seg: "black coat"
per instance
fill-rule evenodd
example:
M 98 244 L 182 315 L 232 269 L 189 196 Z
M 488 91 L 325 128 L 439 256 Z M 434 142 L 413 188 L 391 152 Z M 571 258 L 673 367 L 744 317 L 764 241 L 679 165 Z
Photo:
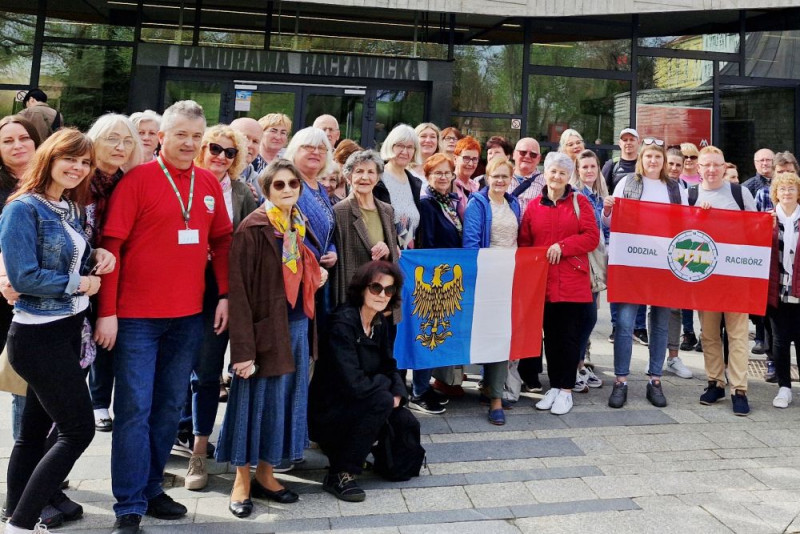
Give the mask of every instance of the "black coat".
M 420 211 L 420 197 L 422 186 L 422 180 L 407 170 L 405 171 L 412 194 L 413 201 L 418 211 Z M 391 198 L 388 189 L 381 179 L 379 180 L 373 190 L 373 194 L 376 199 L 391 205 Z M 419 241 L 423 228 L 423 224 L 421 219 L 414 237 L 415 241 Z

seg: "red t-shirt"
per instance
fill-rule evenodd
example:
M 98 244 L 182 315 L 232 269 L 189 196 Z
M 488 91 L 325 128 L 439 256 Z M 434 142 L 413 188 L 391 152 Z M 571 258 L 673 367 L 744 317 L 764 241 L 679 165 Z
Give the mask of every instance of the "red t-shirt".
M 114 272 L 103 277 L 99 298 L 99 317 L 115 315 L 122 318 L 172 318 L 193 315 L 201 312 L 204 289 L 204 273 L 210 252 L 220 294 L 228 293 L 228 255 L 232 233 L 232 225 L 226 209 L 221 185 L 211 173 L 194 165 L 187 170 L 178 170 L 165 160 L 165 164 L 177 187 L 185 206 L 188 202 L 192 168 L 195 172 L 194 196 L 190 214 L 189 228 L 199 232 L 199 244 L 178 244 L 178 231 L 186 229 L 180 204 L 157 159 L 137 167 L 126 174 L 115 189 L 107 206 L 102 245 L 117 255 L 118 263 Z

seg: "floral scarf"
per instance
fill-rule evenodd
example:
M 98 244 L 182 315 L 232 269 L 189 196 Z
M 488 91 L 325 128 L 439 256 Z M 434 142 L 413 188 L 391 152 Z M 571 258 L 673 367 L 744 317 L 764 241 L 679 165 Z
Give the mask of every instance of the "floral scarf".
M 440 193 L 428 184 L 427 189 L 428 193 L 440 206 L 444 213 L 451 221 L 460 235 L 462 232 L 462 223 L 455 208 L 452 206 L 452 199 L 449 195 Z
M 267 200 L 264 204 L 266 214 L 275 231 L 275 235 L 283 240 L 282 253 L 283 275 L 287 299 L 291 307 L 295 306 L 299 292 L 300 285 L 303 279 L 303 265 L 300 247 L 306 233 L 305 223 L 301 213 L 297 207 L 292 207 L 291 220 L 287 220 L 282 211 Z

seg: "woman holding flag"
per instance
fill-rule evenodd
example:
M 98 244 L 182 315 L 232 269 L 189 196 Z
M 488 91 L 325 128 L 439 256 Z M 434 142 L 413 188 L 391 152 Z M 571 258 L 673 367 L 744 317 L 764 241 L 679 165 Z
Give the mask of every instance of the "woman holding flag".
M 470 195 L 464 215 L 463 232 L 463 248 L 516 248 L 521 214 L 519 203 L 516 198 L 506 193 L 513 174 L 513 165 L 504 157 L 498 157 L 489 162 L 486 169 L 486 187 Z M 503 390 L 508 370 L 508 361 L 502 361 L 484 365 L 484 382 L 490 401 L 488 416 L 489 422 L 496 425 L 505 425 L 505 418 L 502 402 Z
M 568 154 L 557 152 L 549 152 L 544 163 L 546 187 L 542 194 L 530 203 L 522 221 L 518 246 L 548 247 L 547 258 L 550 264 L 548 271 L 543 322 L 545 352 L 551 388 L 535 406 L 540 410 L 548 410 L 557 415 L 567 414 L 573 406 L 572 393 L 581 353 L 581 332 L 588 309 L 593 303 L 590 280 L 588 254 L 598 246 L 600 235 L 593 208 L 586 196 L 576 193 L 568 183 L 576 165 Z
M 654 138 L 644 138 L 636 164 L 635 173 L 622 178 L 615 188 L 613 196 L 606 197 L 603 210 L 603 223 L 610 227 L 612 214 L 616 198 L 622 198 L 664 203 L 687 204 L 687 193 L 677 182 L 669 178 L 666 168 L 666 154 L 663 140 Z M 614 346 L 614 363 L 616 380 L 608 403 L 611 408 L 621 408 L 627 400 L 627 378 L 629 374 L 632 351 L 634 321 L 640 303 L 619 303 Z M 649 317 L 650 338 L 649 343 L 649 365 L 648 374 L 650 378 L 647 388 L 647 398 L 655 407 L 663 407 L 668 404 L 661 387 L 661 379 L 667 348 L 667 340 L 670 309 L 651 305 Z

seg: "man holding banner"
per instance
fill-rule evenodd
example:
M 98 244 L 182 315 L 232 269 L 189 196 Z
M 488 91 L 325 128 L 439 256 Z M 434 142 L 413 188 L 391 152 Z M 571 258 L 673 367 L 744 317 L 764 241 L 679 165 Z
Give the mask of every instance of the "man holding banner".
M 701 335 L 708 386 L 700 398 L 701 404 L 709 405 L 725 397 L 726 380 L 720 326 L 724 315 L 724 323 L 728 338 L 729 354 L 727 380 L 733 390 L 732 395 L 733 411 L 735 415 L 744 416 L 750 412 L 747 396 L 747 370 L 749 358 L 748 314 L 735 312 L 701 311 L 699 315 L 701 324 Z M 755 200 L 747 188 L 729 183 L 724 179 L 725 163 L 723 152 L 715 146 L 707 146 L 700 151 L 699 166 L 702 182 L 697 188 L 695 205 L 706 210 L 715 209 L 755 211 Z M 696 196 L 690 192 L 690 205 Z M 741 197 L 742 203 L 741 207 L 737 197 Z M 743 256 L 737 260 L 748 260 Z M 743 270 L 748 268 L 743 265 Z

